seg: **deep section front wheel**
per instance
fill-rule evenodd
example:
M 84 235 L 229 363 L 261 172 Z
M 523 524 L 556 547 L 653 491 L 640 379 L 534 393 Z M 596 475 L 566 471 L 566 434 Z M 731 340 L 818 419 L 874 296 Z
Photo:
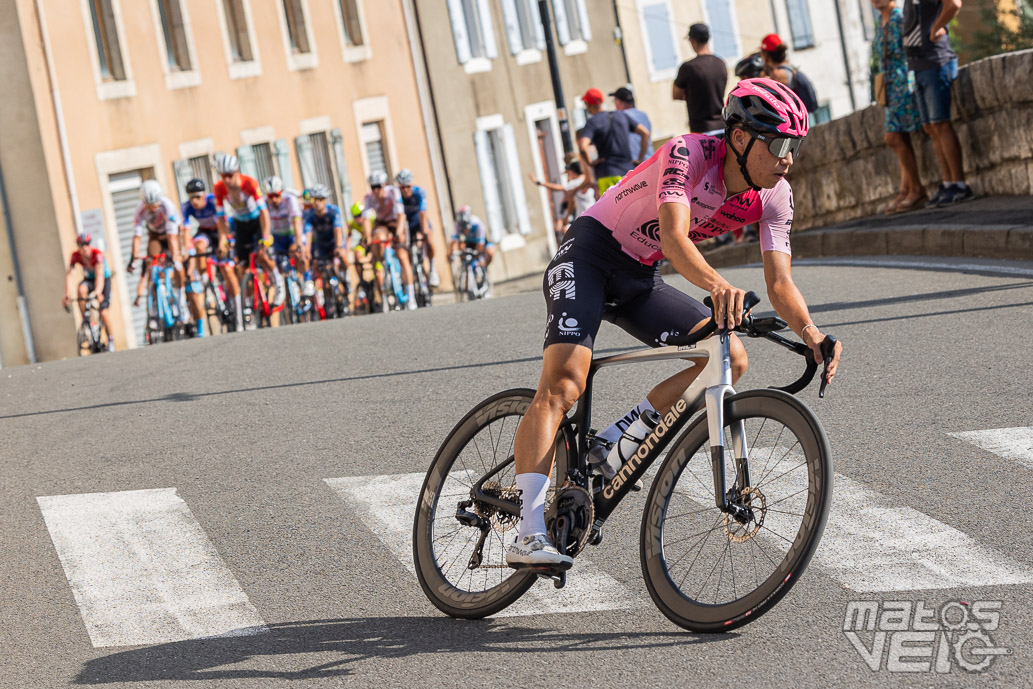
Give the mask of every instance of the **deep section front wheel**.
M 491 615 L 511 605 L 531 587 L 537 578 L 532 572 L 512 570 L 505 564 L 505 551 L 518 532 L 519 516 L 476 498 L 474 487 L 488 474 L 482 485 L 483 493 L 518 506 L 513 447 L 516 430 L 533 399 L 534 390 L 514 389 L 491 396 L 468 413 L 449 434 L 436 455 L 421 490 L 414 523 L 413 548 L 417 574 L 422 588 L 432 603 L 449 616 L 475 619 Z M 569 440 L 561 429 L 556 442 L 557 459 L 564 465 Z
M 815 551 L 825 526 L 832 494 L 832 469 L 829 445 L 819 421 L 800 399 L 776 390 L 752 390 L 725 399 L 724 434 L 725 496 L 736 508 L 728 514 L 716 506 L 707 416 L 698 417 L 673 445 L 652 484 L 646 503 L 641 529 L 641 559 L 644 578 L 654 603 L 673 623 L 696 632 L 725 632 L 746 624 L 773 607 L 796 583 Z M 741 423 L 746 433 L 746 463 L 736 460 L 731 429 Z

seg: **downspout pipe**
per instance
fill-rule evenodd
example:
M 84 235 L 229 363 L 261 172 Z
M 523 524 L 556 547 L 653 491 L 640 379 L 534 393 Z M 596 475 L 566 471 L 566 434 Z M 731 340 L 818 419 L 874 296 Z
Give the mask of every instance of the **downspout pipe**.
M 840 5 L 840 0 L 833 0 L 833 4 L 835 9 L 844 64 L 848 91 L 850 98 L 852 112 L 857 110 L 857 104 L 853 85 L 852 72 L 850 64 L 848 47 L 846 41 L 843 22 L 842 11 Z
M 3 217 L 13 269 L 13 274 L 17 292 L 17 302 L 23 335 L 24 343 L 30 363 L 36 363 L 37 361 L 28 313 L 16 244 L 13 233 L 13 229 L 4 179 L 2 165 L 0 163 L 0 206 L 3 210 Z

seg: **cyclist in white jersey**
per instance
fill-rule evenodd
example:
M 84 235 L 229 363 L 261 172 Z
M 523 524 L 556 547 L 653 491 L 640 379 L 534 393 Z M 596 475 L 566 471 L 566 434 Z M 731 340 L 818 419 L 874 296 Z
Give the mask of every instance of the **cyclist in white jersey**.
M 186 279 L 183 261 L 183 249 L 179 234 L 180 225 L 176 205 L 164 194 L 160 183 L 154 180 L 145 180 L 140 189 L 140 200 L 134 219 L 135 228 L 127 270 L 130 274 L 134 272 L 136 259 L 146 259 L 134 302 L 134 306 L 140 306 L 143 297 L 149 286 L 148 266 L 151 258 L 163 253 L 169 256 L 172 262 L 174 271 L 174 284 L 177 289 L 180 306 L 180 321 L 185 324 L 190 322 L 190 311 L 187 304 L 185 291 Z M 140 245 L 145 232 L 147 236 L 147 254 L 140 254 Z

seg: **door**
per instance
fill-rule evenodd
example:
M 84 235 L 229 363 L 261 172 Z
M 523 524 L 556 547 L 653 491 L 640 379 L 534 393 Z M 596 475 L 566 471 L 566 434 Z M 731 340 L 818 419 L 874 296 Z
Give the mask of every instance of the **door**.
M 108 187 L 114 211 L 121 254 L 127 264 L 131 253 L 135 213 L 139 203 L 139 189 L 144 179 L 154 179 L 153 170 L 148 169 L 110 175 Z M 143 343 L 143 334 L 147 317 L 145 303 L 138 308 L 132 306 L 143 264 L 137 261 L 136 272 L 130 277 L 123 267 L 111 266 L 111 270 L 122 284 L 123 292 L 128 298 L 128 309 L 131 315 L 131 323 L 126 326 L 126 338 L 128 347 L 136 347 Z M 142 243 L 140 251 L 146 251 L 146 246 Z

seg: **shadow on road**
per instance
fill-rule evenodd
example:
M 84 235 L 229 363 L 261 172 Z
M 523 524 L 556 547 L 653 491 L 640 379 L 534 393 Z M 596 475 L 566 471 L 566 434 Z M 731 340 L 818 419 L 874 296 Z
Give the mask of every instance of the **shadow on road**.
M 97 684 L 181 680 L 210 681 L 254 678 L 307 679 L 354 675 L 353 664 L 370 659 L 396 659 L 424 655 L 458 653 L 550 653 L 574 651 L 585 653 L 648 648 L 660 648 L 734 640 L 739 634 L 698 636 L 685 632 L 628 633 L 608 632 L 574 633 L 523 627 L 513 623 L 492 620 L 464 621 L 438 617 L 391 617 L 309 621 L 268 625 L 268 632 L 252 636 L 223 637 L 184 641 L 123 651 L 87 662 L 74 681 L 78 684 Z M 314 652 L 324 656 L 318 664 L 310 665 Z M 283 668 L 294 663 L 297 669 Z

